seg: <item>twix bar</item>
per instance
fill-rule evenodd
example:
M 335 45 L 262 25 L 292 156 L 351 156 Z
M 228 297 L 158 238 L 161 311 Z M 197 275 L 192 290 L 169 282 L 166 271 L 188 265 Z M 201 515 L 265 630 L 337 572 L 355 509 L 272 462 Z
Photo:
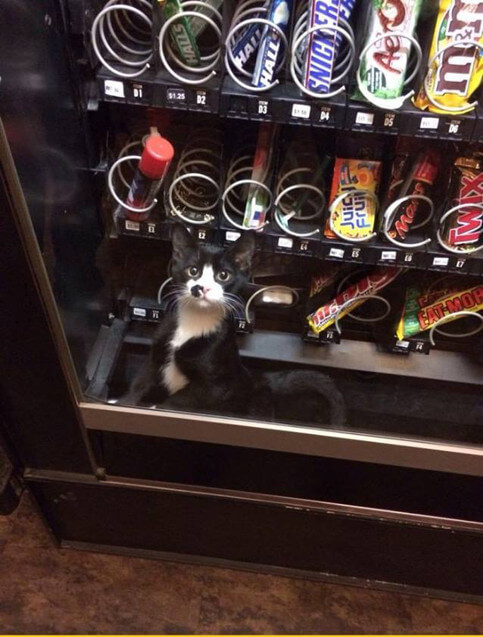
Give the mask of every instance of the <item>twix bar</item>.
M 451 201 L 451 207 L 463 205 L 463 207 L 450 216 L 445 224 L 443 231 L 443 240 L 449 245 L 456 248 L 471 249 L 480 241 L 483 227 L 483 183 L 482 160 L 478 158 L 458 157 L 453 166 L 450 185 Z

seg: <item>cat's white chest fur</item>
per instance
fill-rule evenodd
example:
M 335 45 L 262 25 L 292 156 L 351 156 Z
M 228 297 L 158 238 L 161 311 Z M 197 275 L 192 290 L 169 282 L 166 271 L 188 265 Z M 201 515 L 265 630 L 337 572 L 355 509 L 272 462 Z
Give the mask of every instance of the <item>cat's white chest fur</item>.
M 188 306 L 183 308 L 178 315 L 178 324 L 168 347 L 168 360 L 162 369 L 162 376 L 163 382 L 171 395 L 186 387 L 189 383 L 189 379 L 184 375 L 178 367 L 175 361 L 175 354 L 178 349 L 191 339 L 209 335 L 218 329 L 223 315 L 219 307 L 208 308 L 201 310 L 195 307 Z

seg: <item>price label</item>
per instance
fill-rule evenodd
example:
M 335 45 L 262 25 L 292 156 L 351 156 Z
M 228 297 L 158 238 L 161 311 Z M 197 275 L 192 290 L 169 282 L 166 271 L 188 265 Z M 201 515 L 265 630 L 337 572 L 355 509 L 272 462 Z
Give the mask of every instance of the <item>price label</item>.
M 310 118 L 311 110 L 311 106 L 307 104 L 293 104 L 292 107 L 291 116 L 295 118 L 307 119 Z
M 110 96 L 120 98 L 125 98 L 124 85 L 123 81 L 112 80 L 104 80 L 104 92 L 106 96 Z
M 432 265 L 442 267 L 447 266 L 449 262 L 449 258 L 447 257 L 435 257 L 434 256 Z
M 140 226 L 139 222 L 135 222 L 128 220 L 126 220 L 125 223 L 125 228 L 126 230 L 139 232 L 140 228 Z
M 133 308 L 133 313 L 135 316 L 146 317 L 146 309 L 142 308 Z
M 420 129 L 431 130 L 437 130 L 439 127 L 439 118 L 429 117 L 422 117 L 420 121 Z
M 186 94 L 184 89 L 180 88 L 168 88 L 166 94 L 166 99 L 170 102 L 181 103 L 186 101 Z
M 410 342 L 406 340 L 400 340 L 396 342 L 396 347 L 404 349 L 408 349 L 410 345 Z
M 232 231 L 227 231 L 225 235 L 226 239 L 226 241 L 233 242 L 237 240 L 241 235 L 241 233 L 240 232 Z
M 292 249 L 293 245 L 293 239 L 286 237 L 280 237 L 277 243 L 278 247 L 288 249 Z
M 390 250 L 392 251 L 382 251 L 381 253 L 380 260 L 383 261 L 389 261 L 396 260 L 397 253 L 398 252 Z
M 341 258 L 341 259 L 344 258 L 344 249 L 336 248 L 332 247 L 331 249 L 330 247 L 329 255 L 330 257 Z
M 356 115 L 355 123 L 368 126 L 372 126 L 374 121 L 374 114 L 372 113 L 362 112 L 358 112 Z
M 269 109 L 269 105 L 268 101 L 264 100 L 259 100 L 258 102 L 258 106 L 257 111 L 259 115 L 268 115 Z

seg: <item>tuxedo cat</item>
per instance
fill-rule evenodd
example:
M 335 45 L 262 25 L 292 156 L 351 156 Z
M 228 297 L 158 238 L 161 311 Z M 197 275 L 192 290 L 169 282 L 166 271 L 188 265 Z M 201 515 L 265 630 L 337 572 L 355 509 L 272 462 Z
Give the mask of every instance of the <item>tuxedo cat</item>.
M 176 303 L 175 310 L 171 315 L 167 314 L 155 336 L 148 360 L 123 401 L 133 404 L 185 410 L 203 411 L 273 420 L 295 420 L 313 424 L 343 425 L 345 417 L 344 403 L 341 395 L 330 378 L 320 372 L 308 371 L 277 372 L 260 374 L 250 372 L 242 363 L 237 346 L 233 312 L 241 303 L 239 295 L 247 283 L 255 247 L 255 232 L 245 231 L 234 244 L 226 249 L 201 244 L 180 224 L 175 224 L 172 233 L 173 255 L 171 273 L 175 286 Z

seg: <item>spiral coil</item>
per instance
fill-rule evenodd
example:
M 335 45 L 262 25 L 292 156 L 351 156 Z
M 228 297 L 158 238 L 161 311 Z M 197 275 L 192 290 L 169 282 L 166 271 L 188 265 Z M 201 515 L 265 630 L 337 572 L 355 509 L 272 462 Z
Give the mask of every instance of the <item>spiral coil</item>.
M 135 78 L 143 74 L 150 66 L 153 56 L 151 41 L 152 19 L 152 8 L 150 0 L 130 0 L 132 4 L 115 0 L 109 0 L 103 9 L 99 12 L 94 21 L 91 30 L 91 41 L 94 52 L 100 63 L 115 75 L 124 78 Z M 123 67 L 133 68 L 132 72 Z
M 287 157 L 278 173 L 275 183 L 274 220 L 284 233 L 301 238 L 312 236 L 320 233 L 320 225 L 308 231 L 304 225 L 308 222 L 314 223 L 323 217 L 326 205 L 326 199 L 324 193 L 325 185 L 321 161 L 314 149 L 310 147 L 310 141 L 305 139 L 290 145 L 288 149 Z M 290 228 L 290 222 L 294 222 L 294 226 Z
M 266 182 L 269 176 L 267 172 L 260 181 L 251 178 L 254 162 L 256 145 L 255 141 L 239 148 L 231 157 L 226 174 L 222 199 L 222 212 L 226 220 L 233 226 L 241 230 L 250 229 L 242 224 L 245 214 L 245 207 L 248 200 L 250 188 L 255 188 L 267 195 L 268 199 L 262 210 L 263 215 L 268 215 L 273 201 L 273 195 Z M 259 230 L 269 224 L 265 221 L 256 229 Z
M 355 36 L 350 23 L 339 14 L 338 25 L 316 25 L 309 28 L 309 9 L 308 2 L 301 2 L 298 7 L 295 19 L 291 48 L 290 72 L 293 80 L 300 90 L 306 95 L 319 99 L 328 99 L 345 91 L 345 85 L 333 88 L 347 77 L 353 65 L 355 57 Z M 313 39 L 317 34 L 332 37 L 334 41 L 333 46 L 339 47 L 329 83 L 329 91 L 325 93 L 310 90 L 305 83 L 305 70 L 306 58 Z
M 197 85 L 205 83 L 216 74 L 216 68 L 221 58 L 222 16 L 218 10 L 209 4 L 200 0 L 180 0 L 182 11 L 168 18 L 164 23 L 159 33 L 158 39 L 159 45 L 159 55 L 163 66 L 169 74 L 182 84 Z M 187 64 L 182 58 L 180 53 L 167 36 L 172 34 L 173 27 L 182 19 L 186 19 L 187 28 L 191 28 L 193 20 L 200 20 L 214 33 L 216 42 L 213 46 L 205 47 L 200 52 L 198 65 Z M 201 46 L 197 41 L 197 45 L 201 50 Z
M 283 67 L 288 53 L 288 43 L 286 35 L 280 27 L 268 19 L 269 2 L 260 0 L 244 0 L 237 7 L 232 18 L 225 44 L 225 68 L 232 80 L 242 88 L 251 92 L 264 92 L 276 86 L 279 82 L 277 76 Z M 274 71 L 274 80 L 266 86 L 254 86 L 246 80 L 252 77 L 252 72 L 245 69 L 242 63 L 235 58 L 234 49 L 247 35 L 250 37 L 252 50 L 259 44 L 265 27 L 272 29 L 280 39 L 281 45 L 281 52 L 278 56 L 276 67 Z
M 220 196 L 222 143 L 213 135 L 213 131 L 207 132 L 200 131 L 199 135 L 193 138 L 183 150 L 176 165 L 167 194 L 169 211 L 186 223 L 193 225 L 200 225 L 212 222 L 216 217 Z

